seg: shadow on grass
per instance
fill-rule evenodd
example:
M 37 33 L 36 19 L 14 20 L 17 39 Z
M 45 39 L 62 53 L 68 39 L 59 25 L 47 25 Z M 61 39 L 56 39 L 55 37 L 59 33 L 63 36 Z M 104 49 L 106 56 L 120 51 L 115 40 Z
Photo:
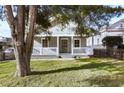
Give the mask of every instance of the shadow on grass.
M 71 71 L 83 69 L 89 69 L 98 68 L 98 69 L 103 67 L 107 67 L 105 66 L 110 67 L 113 65 L 110 63 L 106 63 L 102 62 L 104 63 L 90 63 L 76 67 L 77 66 L 73 67 L 70 67 L 57 69 L 46 71 L 32 71 L 31 75 L 42 75 L 47 74 L 56 73 L 68 71 Z
M 0 61 L 0 64 L 8 63 L 10 61 Z
M 98 76 L 94 78 L 86 79 L 88 80 L 85 80 L 89 82 L 91 86 L 96 86 L 99 87 L 97 86 L 102 87 L 120 87 L 124 85 L 124 75 L 116 75 L 108 76 L 110 75 L 106 76 Z
M 99 60 L 101 58 L 97 59 L 99 58 L 89 58 L 91 59 L 87 58 L 79 58 L 81 59 L 77 59 L 81 62 L 95 62 Z

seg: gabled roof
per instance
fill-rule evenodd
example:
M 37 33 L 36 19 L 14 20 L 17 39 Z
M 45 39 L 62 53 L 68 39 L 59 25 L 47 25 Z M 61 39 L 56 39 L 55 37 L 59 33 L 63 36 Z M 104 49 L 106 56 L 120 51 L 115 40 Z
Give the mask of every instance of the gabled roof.
M 45 32 L 40 34 L 42 36 L 48 36 L 46 35 L 50 36 L 48 35 L 53 36 L 74 36 L 75 35 L 76 25 L 75 23 L 71 22 L 69 24 L 63 27 L 60 25 L 59 25 L 52 27 L 49 29 L 48 30 L 50 34 L 46 34 Z
M 110 32 L 124 32 L 124 19 L 122 19 L 112 24 L 107 27 L 107 26 L 102 27 L 100 31 L 102 33 L 103 32 L 107 32 L 105 31 Z
M 113 24 L 112 24 L 107 28 L 110 29 L 124 29 L 124 19 L 122 19 L 118 21 Z

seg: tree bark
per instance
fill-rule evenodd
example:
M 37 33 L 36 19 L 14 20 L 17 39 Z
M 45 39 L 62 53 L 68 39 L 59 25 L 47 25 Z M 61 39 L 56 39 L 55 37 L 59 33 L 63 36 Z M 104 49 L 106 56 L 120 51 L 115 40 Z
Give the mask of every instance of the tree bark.
M 29 20 L 28 25 L 28 33 L 29 34 L 25 35 L 25 6 L 21 5 L 22 6 L 17 6 L 17 16 L 15 17 L 13 16 L 13 12 L 11 7 L 12 6 L 8 5 L 4 7 L 5 11 L 6 18 L 11 30 L 11 33 L 13 41 L 14 48 L 15 52 L 16 62 L 16 73 L 15 75 L 20 77 L 29 75 L 31 71 L 30 68 L 30 61 L 33 45 L 34 36 L 35 30 L 34 31 L 35 26 L 37 10 L 37 7 L 35 6 L 29 6 L 29 17 L 28 22 Z
M 27 57 L 26 58 L 28 69 L 27 69 L 30 74 L 30 61 L 33 47 L 34 40 L 35 28 L 36 20 L 37 10 L 37 6 L 35 6 L 31 5 L 30 7 L 29 5 L 29 10 L 30 8 L 29 12 L 29 16 L 28 19 L 29 17 L 28 22 L 28 33 L 26 39 L 26 44 L 25 49 L 26 47 L 26 53 Z
M 17 64 L 16 69 L 16 75 L 19 76 L 25 76 L 29 74 L 27 71 L 27 69 L 25 57 L 25 50 L 24 52 L 25 44 L 24 40 L 25 30 L 25 19 L 24 10 L 24 6 L 18 6 L 17 9 L 17 23 L 14 25 L 17 25 L 17 34 L 15 46 L 16 63 Z

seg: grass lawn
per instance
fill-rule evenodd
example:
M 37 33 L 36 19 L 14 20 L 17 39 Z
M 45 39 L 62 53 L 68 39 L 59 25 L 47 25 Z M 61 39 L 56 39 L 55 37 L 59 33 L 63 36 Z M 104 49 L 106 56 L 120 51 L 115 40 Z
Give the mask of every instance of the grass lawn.
M 41 60 L 33 61 L 31 63 L 32 74 L 29 76 L 23 77 L 21 78 L 13 77 L 15 70 L 15 64 L 14 60 L 13 62 L 6 61 L 8 62 L 0 62 L 0 86 L 20 86 L 45 87 L 81 87 L 99 86 L 103 86 L 107 87 L 111 86 L 124 86 L 124 61 L 120 61 L 115 59 L 105 58 L 92 58 L 88 59 L 83 59 L 70 61 L 64 60 L 65 61 L 60 60 L 56 61 L 52 60 L 40 61 Z

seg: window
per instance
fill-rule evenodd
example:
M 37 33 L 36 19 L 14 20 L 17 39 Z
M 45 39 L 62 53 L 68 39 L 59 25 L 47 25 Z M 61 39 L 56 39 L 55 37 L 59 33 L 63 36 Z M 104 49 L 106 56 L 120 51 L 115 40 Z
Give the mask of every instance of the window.
M 74 47 L 80 47 L 80 40 L 76 39 L 75 41 L 74 39 Z
M 47 39 L 43 39 L 42 41 L 43 47 L 48 47 L 48 40 Z

